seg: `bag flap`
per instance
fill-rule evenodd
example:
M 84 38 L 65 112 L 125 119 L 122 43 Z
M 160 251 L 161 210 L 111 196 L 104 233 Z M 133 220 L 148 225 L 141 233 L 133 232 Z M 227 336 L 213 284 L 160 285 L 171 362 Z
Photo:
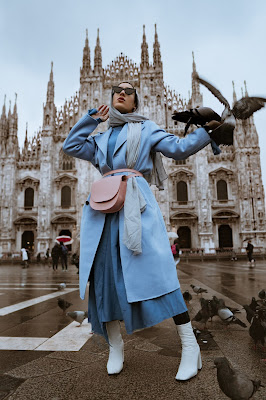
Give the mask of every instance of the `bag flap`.
M 91 199 L 95 202 L 99 203 L 100 202 L 105 202 L 111 200 L 118 193 L 122 179 L 123 179 L 123 175 L 118 175 L 110 177 L 104 178 L 103 178 L 93 183 L 91 189 Z

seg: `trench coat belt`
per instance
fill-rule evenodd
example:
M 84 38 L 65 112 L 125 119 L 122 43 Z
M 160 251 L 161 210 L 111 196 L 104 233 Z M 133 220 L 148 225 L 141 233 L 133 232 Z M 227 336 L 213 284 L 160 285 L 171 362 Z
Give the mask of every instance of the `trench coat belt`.
M 129 177 L 138 176 L 143 177 L 143 174 L 140 172 L 133 169 L 129 169 L 125 168 L 126 169 L 118 169 L 110 171 L 104 174 L 103 177 L 117 173 L 126 172 L 132 172 L 132 174 L 131 175 L 127 175 L 127 179 L 131 178 Z

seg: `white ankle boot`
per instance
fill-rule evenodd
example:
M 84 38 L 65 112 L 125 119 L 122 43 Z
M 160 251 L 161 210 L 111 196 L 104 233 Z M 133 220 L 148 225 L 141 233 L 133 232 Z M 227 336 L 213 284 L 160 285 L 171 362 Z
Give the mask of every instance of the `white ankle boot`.
M 176 325 L 178 333 L 180 337 L 182 346 L 182 353 L 181 360 L 178 371 L 176 376 L 176 380 L 180 380 L 184 381 L 189 379 L 195 376 L 202 367 L 201 357 L 200 352 L 200 348 L 197 342 L 190 322 L 180 325 Z
M 124 357 L 124 343 L 120 331 L 120 323 L 117 319 L 116 321 L 106 322 L 106 326 L 109 342 L 109 357 L 107 365 L 107 371 L 109 375 L 114 374 L 118 374 L 122 371 L 123 367 Z

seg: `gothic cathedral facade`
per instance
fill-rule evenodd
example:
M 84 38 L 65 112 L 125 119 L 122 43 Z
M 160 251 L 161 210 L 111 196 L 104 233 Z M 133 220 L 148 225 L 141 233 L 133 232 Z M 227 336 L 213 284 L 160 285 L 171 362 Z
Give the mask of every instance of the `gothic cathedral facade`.
M 22 247 L 28 247 L 35 255 L 39 253 L 44 254 L 47 248 L 53 246 L 56 236 L 63 234 L 75 235 L 79 231 L 82 209 L 89 193 L 91 184 L 99 175 L 98 171 L 88 162 L 66 156 L 62 151 L 62 144 L 74 124 L 91 108 L 96 108 L 102 104 L 110 104 L 110 86 L 125 81 L 131 81 L 140 94 L 141 104 L 140 113 L 155 121 L 160 127 L 179 137 L 183 137 L 184 125 L 171 119 L 173 112 L 203 105 L 203 100 L 198 83 L 194 81 L 192 73 L 192 89 L 190 98 L 187 102 L 164 84 L 160 46 L 155 25 L 155 34 L 153 48 L 153 62 L 149 62 L 149 55 L 144 26 L 141 48 L 141 62 L 139 66 L 122 53 L 104 69 L 102 65 L 102 52 L 98 33 L 94 54 L 94 64 L 92 68 L 88 36 L 87 32 L 84 46 L 82 67 L 80 71 L 80 89 L 59 110 L 55 107 L 54 99 L 53 64 L 47 89 L 47 96 L 43 111 L 43 125 L 39 132 L 29 139 L 26 131 L 24 146 L 19 150 L 17 131 L 17 121 L 18 117 L 16 101 L 12 112 L 10 106 L 8 113 L 4 102 L 0 123 L 0 147 L 1 163 L 0 186 L 1 190 L 0 203 L 0 255 L 19 253 Z M 196 250 L 202 249 L 208 254 L 222 248 L 234 248 L 237 252 L 246 246 L 246 239 L 251 238 L 256 248 L 265 248 L 266 241 L 264 191 L 262 182 L 258 136 L 252 117 L 245 121 L 237 122 L 234 138 L 234 146 L 221 146 L 222 154 L 214 156 L 209 146 L 184 161 L 175 161 L 164 157 L 163 161 L 169 177 L 165 184 L 165 191 L 159 191 L 153 188 L 154 194 L 161 208 L 167 229 L 177 231 L 181 248 Z M 100 130 L 104 131 L 107 123 L 98 125 Z M 193 72 L 197 69 L 193 57 Z M 234 101 L 237 96 L 233 90 Z

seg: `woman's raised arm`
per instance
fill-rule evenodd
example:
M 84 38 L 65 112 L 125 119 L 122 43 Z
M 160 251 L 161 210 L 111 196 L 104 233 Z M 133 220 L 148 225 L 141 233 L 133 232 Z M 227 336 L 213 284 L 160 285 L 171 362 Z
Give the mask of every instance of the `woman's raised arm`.
M 172 134 L 168 133 L 153 122 L 151 122 L 152 126 L 151 145 L 151 150 L 156 152 L 160 152 L 168 158 L 172 158 L 176 160 L 182 160 L 187 158 L 191 155 L 194 154 L 203 148 L 211 142 L 211 138 L 207 132 L 204 128 L 197 128 L 194 132 L 190 133 L 184 138 L 181 139 L 176 136 Z
M 71 130 L 68 136 L 65 140 L 63 146 L 63 151 L 68 155 L 85 160 L 89 161 L 93 161 L 95 150 L 95 142 L 93 136 L 89 136 L 97 127 L 100 121 L 98 121 L 92 117 L 88 113 L 80 119 L 74 126 Z

